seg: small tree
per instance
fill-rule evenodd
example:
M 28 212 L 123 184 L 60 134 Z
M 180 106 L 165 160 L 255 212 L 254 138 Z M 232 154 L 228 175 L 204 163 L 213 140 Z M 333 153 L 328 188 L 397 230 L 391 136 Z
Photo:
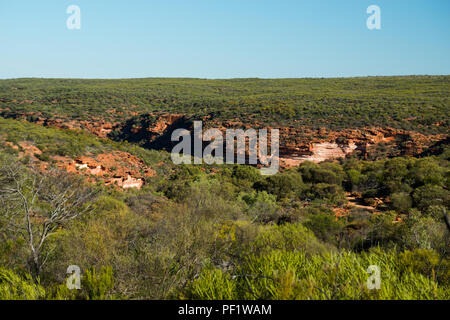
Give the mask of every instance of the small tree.
M 412 200 L 409 194 L 404 192 L 398 192 L 400 193 L 395 193 L 391 194 L 391 200 L 393 208 L 402 213 L 406 213 L 411 208 L 412 204 Z
M 47 261 L 50 252 L 44 253 L 44 249 L 47 239 L 66 223 L 92 210 L 92 201 L 97 193 L 83 182 L 82 178 L 72 176 L 67 173 L 54 169 L 41 172 L 35 169 L 30 170 L 16 161 L 0 164 L 0 216 L 6 229 L 21 236 L 27 244 L 30 250 L 29 264 L 32 273 L 36 278 Z

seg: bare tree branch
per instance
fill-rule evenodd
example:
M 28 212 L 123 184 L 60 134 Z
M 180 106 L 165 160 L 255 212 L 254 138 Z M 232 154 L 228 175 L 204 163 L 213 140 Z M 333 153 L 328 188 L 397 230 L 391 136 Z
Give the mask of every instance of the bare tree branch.
M 6 229 L 20 235 L 27 243 L 30 250 L 30 258 L 33 274 L 37 276 L 49 257 L 49 253 L 43 254 L 46 240 L 66 223 L 91 211 L 93 207 L 91 203 L 96 197 L 96 192 L 88 186 L 78 177 L 71 176 L 64 172 L 56 170 L 49 170 L 45 172 L 39 172 L 35 169 L 31 170 L 17 162 L 13 161 L 0 166 L 0 217 L 4 222 Z

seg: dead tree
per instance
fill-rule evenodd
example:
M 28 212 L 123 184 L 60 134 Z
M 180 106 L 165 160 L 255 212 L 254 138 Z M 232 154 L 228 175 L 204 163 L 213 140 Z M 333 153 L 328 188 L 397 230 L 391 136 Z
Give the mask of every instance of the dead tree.
M 49 251 L 45 252 L 46 240 L 56 232 L 66 223 L 91 211 L 96 192 L 84 183 L 81 178 L 72 176 L 64 172 L 54 169 L 43 172 L 27 168 L 20 163 L 12 161 L 6 164 L 0 165 L 0 217 L 5 228 L 9 231 L 19 235 L 25 240 L 30 251 L 29 264 L 31 273 L 36 277 L 39 275 L 49 256 Z

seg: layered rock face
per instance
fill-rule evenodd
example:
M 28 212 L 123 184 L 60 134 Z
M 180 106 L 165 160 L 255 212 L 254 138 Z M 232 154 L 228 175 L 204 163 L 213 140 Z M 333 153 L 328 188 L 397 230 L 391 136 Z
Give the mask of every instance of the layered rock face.
M 368 159 L 372 160 L 389 157 L 406 155 L 415 156 L 426 153 L 429 148 L 448 140 L 448 135 L 425 135 L 417 132 L 391 128 L 367 128 L 332 130 L 326 128 L 288 127 L 266 127 L 257 121 L 245 123 L 235 120 L 217 120 L 210 116 L 194 119 L 203 121 L 203 131 L 212 128 L 218 129 L 225 135 L 226 129 L 266 129 L 270 133 L 270 129 L 279 129 L 280 135 L 280 155 L 281 165 L 285 167 L 295 166 L 304 161 L 310 161 L 319 162 L 332 159 L 344 158 L 353 155 L 361 159 Z M 163 149 L 170 151 L 175 143 L 171 142 L 171 133 L 181 127 L 192 131 L 194 118 L 180 114 L 141 114 L 125 120 L 112 123 L 97 119 L 79 121 L 73 120 L 66 121 L 57 117 L 46 119 L 40 114 L 33 113 L 13 114 L 3 110 L 2 116 L 30 121 L 41 125 L 76 130 L 85 130 L 103 138 L 109 137 L 119 141 L 124 140 L 138 143 L 147 148 Z M 133 181 L 133 175 L 128 179 L 125 173 L 124 186 L 139 185 L 138 181 Z M 100 168 L 89 169 L 95 173 L 102 172 Z M 268 143 L 270 147 L 270 138 Z
M 77 158 L 73 160 L 69 158 L 61 157 L 55 159 L 60 167 L 64 168 L 68 171 L 89 176 L 95 176 L 101 178 L 106 185 L 115 185 L 124 189 L 134 188 L 141 189 L 147 178 L 155 175 L 155 171 L 145 166 L 142 160 L 126 152 L 115 151 L 107 154 L 100 154 L 94 157 L 89 157 L 85 156 Z
M 288 166 L 297 165 L 304 161 L 320 162 L 325 160 L 343 158 L 353 155 L 360 159 L 369 160 L 373 160 L 397 156 L 418 156 L 422 154 L 427 150 L 435 145 L 444 142 L 448 137 L 444 135 L 426 135 L 415 132 L 390 128 L 362 128 L 360 129 L 346 129 L 339 131 L 332 131 L 324 129 L 319 130 L 315 133 L 310 130 L 303 130 L 303 133 L 296 130 L 291 130 L 282 132 L 282 145 L 280 149 L 280 157 Z
M 114 152 L 89 156 L 83 156 L 73 159 L 69 157 L 59 156 L 55 156 L 51 157 L 51 162 L 59 168 L 75 174 L 83 175 L 93 182 L 98 181 L 103 181 L 105 185 L 113 185 L 120 188 L 127 189 L 134 188 L 141 189 L 148 179 L 157 173 L 151 168 L 146 166 L 142 160 L 126 152 L 116 151 L 112 151 Z M 10 142 L 0 141 L 0 143 L 13 149 L 20 150 L 18 154 L 19 158 L 29 157 L 30 161 L 42 171 L 48 170 L 50 163 L 47 161 L 43 161 L 38 158 L 43 152 L 30 142 L 26 141 L 19 142 L 17 145 Z
M 286 154 L 285 157 L 280 157 L 280 159 L 285 165 L 287 167 L 299 165 L 300 163 L 305 161 L 320 162 L 327 160 L 334 159 L 344 158 L 348 155 L 352 154 L 353 151 L 357 149 L 357 145 L 351 141 L 348 145 L 339 145 L 335 142 L 321 142 L 316 144 L 312 143 L 308 147 L 308 151 L 303 153 L 295 154 Z
M 279 129 L 280 137 L 280 162 L 282 166 L 287 167 L 296 166 L 305 161 L 321 162 L 327 160 L 344 158 L 352 155 L 365 160 L 374 160 L 397 156 L 420 156 L 437 145 L 444 144 L 448 141 L 448 135 L 439 134 L 435 135 L 425 135 L 417 132 L 391 128 L 369 128 L 347 129 L 335 131 L 324 128 L 317 129 L 288 127 L 274 128 L 264 128 L 260 123 L 246 124 L 233 121 L 227 122 L 210 122 L 206 119 L 206 127 L 213 127 L 218 128 L 224 133 L 226 129 L 234 128 L 247 129 L 251 128 L 258 129 L 267 129 L 269 133 L 271 129 Z M 267 143 L 270 145 L 270 138 Z

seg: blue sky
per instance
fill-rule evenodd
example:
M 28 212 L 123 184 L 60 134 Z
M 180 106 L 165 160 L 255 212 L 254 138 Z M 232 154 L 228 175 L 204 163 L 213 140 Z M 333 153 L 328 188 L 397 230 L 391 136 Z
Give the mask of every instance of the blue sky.
M 235 78 L 250 77 L 273 78 L 298 77 L 339 77 L 377 75 L 450 74 L 450 0 L 316 0 L 312 1 L 292 0 L 129 0 L 43 0 L 39 1 L 21 0 L 0 0 L 0 78 L 35 77 L 104 78 L 161 77 Z M 382 30 L 369 31 L 366 26 L 367 7 L 373 4 L 380 6 Z M 68 30 L 66 8 L 73 4 L 81 8 L 81 30 Z

